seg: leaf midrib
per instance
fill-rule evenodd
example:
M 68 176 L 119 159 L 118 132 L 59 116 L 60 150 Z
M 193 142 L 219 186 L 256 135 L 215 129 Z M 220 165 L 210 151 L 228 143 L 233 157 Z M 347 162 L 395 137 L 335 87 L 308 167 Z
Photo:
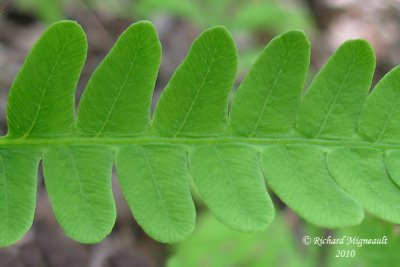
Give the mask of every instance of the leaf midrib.
M 157 144 L 184 145 L 198 145 L 221 144 L 238 144 L 262 146 L 265 145 L 292 145 L 299 144 L 326 147 L 364 147 L 380 149 L 385 149 L 400 150 L 400 144 L 380 142 L 372 142 L 360 139 L 324 139 L 297 137 L 286 137 L 274 138 L 270 137 L 262 138 L 252 138 L 229 136 L 207 137 L 196 138 L 184 137 L 175 138 L 171 137 L 151 136 L 146 137 L 142 136 L 132 137 L 104 137 L 100 138 L 73 136 L 58 138 L 13 138 L 5 137 L 0 137 L 0 148 L 4 147 L 39 146 L 47 147 L 50 146 L 77 145 L 108 145 L 115 146 Z

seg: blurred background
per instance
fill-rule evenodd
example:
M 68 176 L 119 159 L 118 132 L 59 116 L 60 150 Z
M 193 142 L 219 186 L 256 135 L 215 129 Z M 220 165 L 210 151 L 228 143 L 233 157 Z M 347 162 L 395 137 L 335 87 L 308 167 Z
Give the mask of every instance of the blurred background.
M 77 102 L 90 76 L 124 29 L 132 23 L 142 19 L 151 20 L 156 26 L 163 48 L 162 63 L 154 95 L 154 102 L 176 68 L 181 62 L 195 37 L 207 27 L 221 24 L 226 26 L 235 37 L 239 51 L 239 71 L 236 87 L 241 81 L 262 49 L 271 38 L 289 29 L 303 29 L 312 41 L 312 55 L 309 76 L 309 81 L 334 50 L 346 39 L 366 38 L 376 50 L 377 66 L 374 82 L 378 80 L 389 70 L 400 63 L 400 0 L 195 0 L 191 1 L 177 0 L 20 0 L 0 0 L 0 132 L 6 133 L 5 108 L 8 91 L 28 51 L 50 23 L 64 19 L 77 20 L 88 34 L 89 54 L 77 92 Z M 293 213 L 272 194 L 277 211 L 277 217 L 269 229 L 261 233 L 241 233 L 227 228 L 214 219 L 197 197 L 195 199 L 198 212 L 198 223 L 195 231 L 185 242 L 172 246 L 158 243 L 147 236 L 136 223 L 125 203 L 117 182 L 113 186 L 119 216 L 112 234 L 99 245 L 83 245 L 69 240 L 63 233 L 54 218 L 43 183 L 42 177 L 39 173 L 38 200 L 34 225 L 25 237 L 12 247 L 0 249 L 0 267 L 98 267 L 165 266 L 176 267 L 207 266 L 226 267 L 281 266 L 399 266 L 400 258 L 400 228 L 369 217 L 360 226 L 336 231 L 318 228 L 306 223 Z M 318 246 L 301 244 L 304 235 L 312 236 L 351 236 L 364 238 L 388 236 L 389 244 L 384 246 Z M 355 250 L 355 258 L 335 258 L 338 249 Z

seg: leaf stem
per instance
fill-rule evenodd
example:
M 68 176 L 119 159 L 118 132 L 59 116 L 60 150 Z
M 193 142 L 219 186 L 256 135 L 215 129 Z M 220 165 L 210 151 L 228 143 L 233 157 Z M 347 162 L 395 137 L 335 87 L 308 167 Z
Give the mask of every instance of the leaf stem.
M 71 136 L 59 138 L 16 138 L 4 137 L 0 138 L 0 148 L 14 146 L 43 146 L 82 145 L 109 145 L 113 146 L 124 145 L 168 144 L 175 145 L 195 145 L 228 144 L 235 144 L 254 145 L 258 146 L 283 144 L 288 145 L 295 144 L 328 147 L 367 147 L 379 149 L 389 149 L 400 150 L 400 144 L 377 142 L 371 142 L 360 139 L 342 139 L 338 140 L 332 139 L 322 139 L 298 137 L 285 137 L 275 138 L 271 137 L 263 138 L 252 138 L 232 136 L 198 137 L 171 137 L 151 136 L 145 137 L 141 136 L 133 137 L 84 137 Z

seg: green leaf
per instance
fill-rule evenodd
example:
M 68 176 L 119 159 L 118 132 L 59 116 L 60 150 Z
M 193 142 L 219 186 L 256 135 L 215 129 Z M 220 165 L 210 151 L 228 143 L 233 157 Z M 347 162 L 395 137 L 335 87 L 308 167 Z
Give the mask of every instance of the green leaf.
M 80 73 L 83 67 L 86 56 L 87 45 L 86 41 L 86 37 L 80 26 L 74 22 L 64 21 L 52 25 L 33 47 L 17 77 L 12 86 L 8 100 L 7 110 L 8 136 L 12 138 L 43 137 L 65 136 L 70 134 L 73 129 L 74 123 L 74 93 Z
M 264 136 L 282 134 L 287 134 L 293 132 L 295 115 L 299 105 L 305 79 L 310 59 L 310 44 L 303 32 L 297 31 L 291 31 L 273 39 L 267 46 L 259 57 L 251 70 L 240 86 L 235 96 L 230 115 L 231 127 L 235 134 L 251 137 L 256 136 Z
M 380 218 L 393 223 L 400 224 L 400 206 L 397 204 L 400 203 L 400 188 L 394 184 L 389 177 L 386 170 L 383 155 L 379 150 L 364 148 L 340 148 L 329 154 L 328 159 L 329 170 L 333 175 L 338 184 L 350 194 L 369 212 Z
M 57 220 L 60 224 L 67 235 L 73 239 L 83 243 L 92 243 L 99 242 L 107 236 L 111 231 L 115 222 L 116 213 L 111 185 L 113 154 L 111 150 L 107 148 L 98 146 L 61 146 L 51 148 L 44 154 L 43 163 L 45 182 L 51 204 Z
M 237 69 L 237 53 L 235 44 L 232 37 L 224 27 L 214 27 L 202 33 L 194 42 L 186 58 L 176 71 L 161 95 L 155 110 L 153 125 L 156 131 L 164 136 L 176 137 L 181 136 L 202 136 L 219 135 L 223 133 L 227 122 L 227 106 L 228 96 L 234 82 Z
M 364 101 L 368 94 L 375 66 L 375 58 L 374 53 L 371 47 L 366 41 L 360 40 L 348 41 L 341 45 L 316 76 L 306 94 L 299 108 L 297 120 L 297 130 L 308 137 L 317 138 L 322 137 L 336 139 L 344 137 L 351 137 L 355 135 L 357 119 Z
M 263 169 L 268 183 L 272 189 L 289 207 L 295 211 L 306 220 L 321 227 L 332 228 L 356 225 L 362 221 L 363 217 L 363 212 L 359 205 L 345 192 L 339 187 L 335 183 L 327 169 L 325 152 L 320 148 L 311 146 L 299 145 L 277 145 L 268 147 L 264 150 L 263 159 Z
M 266 229 L 274 217 L 274 208 L 270 199 L 266 191 L 261 170 L 258 164 L 259 158 L 258 152 L 250 147 L 240 145 L 211 145 L 207 146 L 201 146 L 194 148 L 190 156 L 190 165 L 193 177 L 197 188 L 203 200 L 217 218 L 226 224 L 236 229 L 247 231 L 260 231 Z
M 124 195 L 133 214 L 137 221 L 149 235 L 161 242 L 172 243 L 180 241 L 184 239 L 194 230 L 196 213 L 190 192 L 189 181 L 189 173 L 187 167 L 187 158 L 186 151 L 182 148 L 166 145 L 157 144 L 159 145 L 135 146 L 128 146 L 120 150 L 117 154 L 116 163 L 119 180 Z
M 151 23 L 145 21 L 136 23 L 129 27 L 120 37 L 111 51 L 97 69 L 91 78 L 85 90 L 80 102 L 77 123 L 78 131 L 88 136 L 131 136 L 142 132 L 146 130 L 150 121 L 150 108 L 153 90 L 156 79 L 161 58 L 161 48 L 156 31 Z
M 400 135 L 400 126 L 398 122 L 400 119 L 400 109 L 399 105 L 400 101 L 400 67 L 396 67 L 382 78 L 368 97 L 361 112 L 358 125 L 358 133 L 370 141 L 376 142 L 383 141 L 391 143 L 398 143 Z
M 38 166 L 40 158 L 38 153 L 33 149 L 28 150 L 19 148 L 2 147 L 0 150 L 0 247 L 11 245 L 17 241 L 28 231 L 32 224 L 34 215 L 36 199 L 36 179 Z

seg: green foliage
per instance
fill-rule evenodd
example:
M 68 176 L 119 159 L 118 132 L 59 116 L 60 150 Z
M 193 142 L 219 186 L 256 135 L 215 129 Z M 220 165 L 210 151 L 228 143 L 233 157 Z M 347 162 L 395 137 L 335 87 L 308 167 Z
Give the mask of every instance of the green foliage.
M 112 1 L 102 0 L 69 1 L 65 0 L 14 0 L 15 4 L 20 8 L 24 10 L 36 13 L 42 20 L 48 23 L 55 22 L 66 17 L 66 11 L 72 7 L 81 6 L 95 10 L 102 10 L 113 13 L 114 15 L 132 18 L 147 19 L 159 14 L 167 14 L 170 16 L 182 18 L 202 27 L 209 27 L 213 25 L 222 23 L 231 29 L 250 31 L 255 30 L 265 30 L 266 27 L 275 32 L 284 31 L 294 26 L 304 29 L 310 28 L 312 23 L 309 14 L 300 6 L 283 5 L 277 1 L 273 0 L 256 0 L 250 1 L 224 0 L 194 0 L 190 1 L 172 0 L 116 0 Z
M 344 189 L 352 193 L 363 207 L 370 213 L 393 223 L 400 224 L 400 208 L 397 204 L 400 200 L 399 187 L 390 179 L 390 175 L 386 169 L 383 153 L 377 149 L 363 148 L 342 148 L 334 151 L 328 156 L 328 163 L 329 169 L 339 185 Z M 388 164 L 389 170 L 394 168 Z M 393 159 L 395 155 L 392 155 L 388 158 Z M 378 194 L 375 192 L 382 192 L 382 194 Z M 358 177 L 358 179 L 351 178 Z
M 183 148 L 174 146 L 157 144 L 159 145 L 146 145 L 128 146 L 123 148 L 117 153 L 116 164 L 120 183 L 125 197 L 131 210 L 137 221 L 149 235 L 158 240 L 164 242 L 177 242 L 181 240 L 183 236 L 187 236 L 194 230 L 196 213 L 193 201 L 190 193 L 189 180 L 189 174 L 187 166 L 187 157 L 186 152 Z
M 400 113 L 398 108 L 400 97 L 400 90 L 396 89 L 400 87 L 400 67 L 396 67 L 381 79 L 369 96 L 365 102 L 363 111 L 360 116 L 359 120 L 358 129 L 359 134 L 365 138 L 373 142 L 384 141 L 390 143 L 396 143 L 400 132 L 397 122 L 400 118 Z
M 299 6 L 293 7 L 289 5 L 285 5 L 274 0 L 258 0 L 248 1 L 226 0 L 195 0 L 191 1 L 169 0 L 137 0 L 133 6 L 133 13 L 139 17 L 148 17 L 158 13 L 164 13 L 183 18 L 203 27 L 208 27 L 220 23 L 222 23 L 232 30 L 245 30 L 247 31 L 268 29 L 274 31 L 283 31 L 295 25 L 301 28 L 306 29 L 310 27 L 311 23 L 306 11 Z
M 32 224 L 34 215 L 36 199 L 36 191 L 37 181 L 36 183 L 37 170 L 40 159 L 40 155 L 34 148 L 26 149 L 25 148 L 2 148 L 0 152 L 0 204 L 0 246 L 6 246 L 10 245 L 22 237 L 24 233 L 28 231 Z
M 309 88 L 301 103 L 298 113 L 296 124 L 297 130 L 304 135 L 311 138 L 328 138 L 351 137 L 355 134 L 357 119 L 370 87 L 375 66 L 375 60 L 374 53 L 370 45 L 366 41 L 360 40 L 348 41 L 341 45 L 316 76 Z
M 233 266 L 263 267 L 268 266 L 294 267 L 313 266 L 311 261 L 316 259 L 309 257 L 305 257 L 308 251 L 300 250 L 285 216 L 279 213 L 275 220 L 267 230 L 262 232 L 244 233 L 239 231 L 235 231 L 223 225 L 213 218 L 208 212 L 200 216 L 198 225 L 195 233 L 186 240 L 174 247 L 172 255 L 169 259 L 167 265 L 169 267 L 182 267 L 191 266 L 195 267 L 206 266 L 220 267 Z
M 344 43 L 326 63 L 303 98 L 302 90 L 309 62 L 310 45 L 304 34 L 298 31 L 290 31 L 272 40 L 266 47 L 236 93 L 232 105 L 228 108 L 228 96 L 234 82 L 237 66 L 237 52 L 232 37 L 224 27 L 215 27 L 205 31 L 194 42 L 186 58 L 174 74 L 161 96 L 152 119 L 149 114 L 152 93 L 161 57 L 161 50 L 155 28 L 148 22 L 136 22 L 123 33 L 109 54 L 94 73 L 82 97 L 75 120 L 74 90 L 84 63 L 87 45 L 82 29 L 74 22 L 64 21 L 53 25 L 43 35 L 29 54 L 11 89 L 7 108 L 8 134 L 0 139 L 0 216 L 0 246 L 7 246 L 19 239 L 29 228 L 32 222 L 35 203 L 35 176 L 40 158 L 43 162 L 46 187 L 56 218 L 68 236 L 83 243 L 100 242 L 111 230 L 115 220 L 115 210 L 111 187 L 111 174 L 114 161 L 123 193 L 137 221 L 151 237 L 170 244 L 185 239 L 195 228 L 195 211 L 190 188 L 190 177 L 204 202 L 220 221 L 236 229 L 246 231 L 263 230 L 273 221 L 274 209 L 264 183 L 265 178 L 271 190 L 305 220 L 322 227 L 334 228 L 361 224 L 365 210 L 391 223 L 400 223 L 397 204 L 399 196 L 399 144 L 395 142 L 399 130 L 395 123 L 398 97 L 395 87 L 398 83 L 397 68 L 386 75 L 367 98 L 374 67 L 374 52 L 365 41 L 355 40 Z M 376 124 L 383 126 L 376 132 Z
M 335 182 L 332 178 L 327 168 L 325 155 L 322 147 L 298 144 L 293 145 L 272 145 L 267 147 L 264 152 L 262 165 L 268 182 L 274 192 L 290 207 L 308 221 L 322 227 L 334 228 L 335 227 L 359 224 L 363 218 L 363 211 L 354 199 L 337 186 Z
M 247 76 L 241 84 L 235 96 L 230 115 L 230 126 L 235 134 L 250 137 L 259 137 L 272 136 L 276 134 L 284 135 L 288 135 L 292 133 L 295 116 L 301 96 L 306 75 L 310 59 L 310 44 L 303 32 L 297 31 L 291 31 L 290 34 L 285 34 L 275 38 L 266 47 Z M 283 101 L 286 105 L 281 105 Z
M 82 29 L 72 22 L 63 22 L 54 24 L 48 29 L 46 34 L 34 45 L 10 91 L 7 107 L 8 138 L 21 138 L 61 136 L 70 134 L 74 127 L 74 92 L 82 69 L 85 61 L 87 46 L 86 37 Z
M 333 267 L 373 267 L 377 266 L 388 267 L 396 266 L 400 258 L 398 251 L 400 243 L 400 236 L 398 227 L 369 216 L 360 225 L 327 232 L 310 224 L 292 225 L 290 218 L 286 212 L 280 212 L 267 230 L 262 232 L 246 233 L 235 231 L 222 225 L 209 214 L 205 213 L 200 216 L 196 232 L 187 239 L 173 247 L 172 255 L 167 262 L 167 267 L 180 267 L 191 266 L 195 267 L 208 266 L 218 267 L 235 266 L 258 267 L 273 266 L 292 267 L 318 267 L 322 266 Z M 327 244 L 320 246 L 312 243 L 307 246 L 302 243 L 300 239 L 294 237 L 305 235 L 315 238 L 331 236 L 332 239 L 344 237 L 344 244 Z M 388 241 L 387 245 L 367 245 L 347 244 L 349 238 L 356 239 L 380 239 L 386 235 Z M 354 251 L 354 257 L 337 257 L 339 251 Z
M 143 22 L 131 26 L 122 34 L 113 48 L 97 69 L 91 78 L 81 98 L 77 118 L 77 130 L 80 134 L 91 137 L 114 136 L 134 136 L 147 130 L 150 122 L 150 114 L 149 107 L 151 104 L 152 94 L 161 60 L 161 47 L 156 33 L 150 23 Z
M 92 146 L 56 146 L 48 149 L 43 156 L 43 164 L 45 179 L 45 184 L 55 216 L 67 235 L 74 239 L 84 243 L 93 243 L 101 241 L 104 237 L 110 233 L 114 225 L 116 216 L 116 211 L 112 192 L 111 181 L 113 158 L 112 150 L 106 147 Z
M 230 144 L 218 145 L 200 146 L 193 149 L 190 159 L 190 165 L 194 181 L 201 196 L 206 205 L 215 213 L 219 220 L 232 227 L 244 231 L 259 231 L 265 229 L 272 222 L 274 215 L 274 209 L 271 200 L 266 192 L 264 183 L 261 171 L 258 165 L 259 155 L 252 149 L 246 146 Z
M 179 136 L 202 136 L 219 135 L 224 132 L 227 121 L 227 104 L 229 92 L 230 92 L 236 75 L 237 67 L 237 55 L 235 43 L 229 33 L 223 27 L 215 27 L 206 31 L 197 38 L 184 61 L 175 72 L 165 89 L 160 99 L 154 112 L 154 118 L 153 125 L 156 131 L 166 136 L 176 137 Z M 204 102 L 212 101 L 206 110 L 203 109 Z

